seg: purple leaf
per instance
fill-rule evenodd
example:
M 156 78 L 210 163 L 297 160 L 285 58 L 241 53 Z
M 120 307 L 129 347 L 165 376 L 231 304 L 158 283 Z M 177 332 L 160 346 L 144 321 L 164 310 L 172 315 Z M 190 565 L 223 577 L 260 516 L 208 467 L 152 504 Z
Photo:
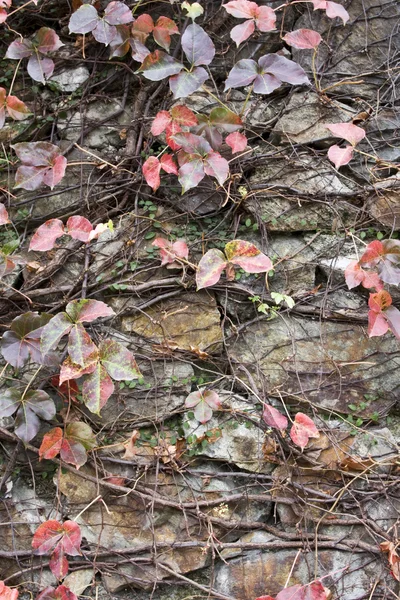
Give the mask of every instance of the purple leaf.
M 256 78 L 258 74 L 258 69 L 257 65 L 254 60 L 248 59 L 243 59 L 238 61 L 231 70 L 225 83 L 225 91 L 232 88 L 244 87 L 252 83 Z
M 229 174 L 229 165 L 226 159 L 221 156 L 218 152 L 212 151 L 207 157 L 204 161 L 204 170 L 206 174 L 215 178 L 221 186 L 227 178 Z
M 107 6 L 104 13 L 104 20 L 111 25 L 120 25 L 130 23 L 134 21 L 131 10 L 123 2 L 112 0 Z
M 267 74 L 257 76 L 254 82 L 254 92 L 260 94 L 270 94 L 276 89 L 280 87 L 282 83 L 278 78 L 273 75 Z
M 69 29 L 70 33 L 76 33 L 85 34 L 91 32 L 96 26 L 100 18 L 95 7 L 89 4 L 84 4 L 78 8 L 72 15 L 69 22 Z
M 26 58 L 31 56 L 33 52 L 33 46 L 32 41 L 27 39 L 23 39 L 22 41 L 17 40 L 11 43 L 9 46 L 5 56 L 6 58 L 20 60 L 18 59 Z
M 20 405 L 21 394 L 17 389 L 13 388 L 2 388 L 0 391 L 0 418 L 8 417 L 13 415 L 18 409 Z
M 186 29 L 181 39 L 182 48 L 188 61 L 190 62 L 192 66 L 207 65 L 211 63 L 215 54 L 215 48 L 211 39 L 204 29 L 195 23 L 191 23 Z
M 15 318 L 12 322 L 9 330 L 4 333 L 1 342 L 1 352 L 6 361 L 16 368 L 21 368 L 30 357 L 33 362 L 50 366 L 55 364 L 56 358 L 53 354 L 49 353 L 43 355 L 40 349 L 40 338 L 43 328 L 50 320 L 53 317 L 45 312 L 40 315 L 36 312 L 28 312 Z
M 393 306 L 389 306 L 384 312 L 385 317 L 388 323 L 390 329 L 396 338 L 400 340 L 400 312 L 397 308 Z
M 58 147 L 48 142 L 23 142 L 13 145 L 12 147 L 18 157 L 25 165 L 32 166 L 50 166 L 60 152 Z
M 43 184 L 46 168 L 40 167 L 36 167 L 22 166 L 17 169 L 15 180 L 15 189 L 21 188 L 29 191 L 36 190 L 39 186 Z
M 221 405 L 221 401 L 217 392 L 210 390 L 200 390 L 190 393 L 185 401 L 185 408 L 195 408 L 194 414 L 196 419 L 201 423 L 205 423 L 211 419 L 213 414 L 213 410 L 217 410 Z
M 46 79 L 50 78 L 53 73 L 55 65 L 52 59 L 48 58 L 39 58 L 40 55 L 35 54 L 30 57 L 27 65 L 27 69 L 28 73 L 33 80 L 44 84 L 46 83 Z
M 226 259 L 223 253 L 217 249 L 211 249 L 204 254 L 199 263 L 196 275 L 197 290 L 199 290 L 213 285 L 218 282 L 223 272 L 227 265 Z
M 120 343 L 110 340 L 105 340 L 100 345 L 100 359 L 101 363 L 112 378 L 119 381 L 137 379 L 141 376 L 139 369 L 132 353 Z
M 94 38 L 100 43 L 102 43 L 107 46 L 118 36 L 118 32 L 115 26 L 111 25 L 103 18 L 98 21 L 96 27 L 92 31 Z
M 198 90 L 208 78 L 208 72 L 202 67 L 195 67 L 191 72 L 182 70 L 178 75 L 169 78 L 169 85 L 175 99 L 186 97 Z
M 67 165 L 67 159 L 63 156 L 59 154 L 54 160 L 51 168 L 45 170 L 43 178 L 43 183 L 50 187 L 52 189 L 61 181 L 64 176 Z
M 284 57 L 277 54 L 268 54 L 261 57 L 258 62 L 262 74 L 268 73 L 274 75 L 281 81 L 296 85 L 310 83 L 306 74 L 302 67 L 293 61 L 289 60 Z
M 157 50 L 147 56 L 146 57 L 138 71 L 143 73 L 146 78 L 152 81 L 159 81 L 167 77 L 178 74 L 183 69 L 183 65 L 167 54 L 159 50 Z

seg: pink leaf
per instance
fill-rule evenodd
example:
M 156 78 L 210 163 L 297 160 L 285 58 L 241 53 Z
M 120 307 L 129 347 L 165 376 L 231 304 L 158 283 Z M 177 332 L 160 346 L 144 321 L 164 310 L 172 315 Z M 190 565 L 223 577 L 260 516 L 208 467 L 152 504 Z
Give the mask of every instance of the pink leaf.
M 228 13 L 237 18 L 252 19 L 256 17 L 257 11 L 259 7 L 256 3 L 248 0 L 232 0 L 223 6 Z
M 55 589 L 50 586 L 44 590 L 37 596 L 36 600 L 78 600 L 77 596 L 67 587 L 64 585 L 60 585 Z
M 391 331 L 397 339 L 400 339 L 400 311 L 393 306 L 389 306 L 385 311 L 385 317 Z
M 333 18 L 337 17 L 342 19 L 344 25 L 350 18 L 349 14 L 345 8 L 339 4 L 328 0 L 326 3 L 326 13 L 329 18 Z
M 384 315 L 380 313 L 370 310 L 368 314 L 368 333 L 369 337 L 373 337 L 380 336 L 384 335 L 389 330 L 389 325 Z
M 64 156 L 60 155 L 55 158 L 53 162 L 52 168 L 47 169 L 44 176 L 43 181 L 48 186 L 52 189 L 61 181 L 64 176 L 67 164 L 67 160 Z
M 351 123 L 340 123 L 336 124 L 332 124 L 326 125 L 326 128 L 330 130 L 334 135 L 336 137 L 344 139 L 349 142 L 352 146 L 356 146 L 365 136 L 365 132 L 362 128 L 355 125 Z
M 204 170 L 206 174 L 215 178 L 221 186 L 228 177 L 229 173 L 229 164 L 226 159 L 221 156 L 218 152 L 211 151 L 208 155 L 204 161 Z
M 201 258 L 196 275 L 197 290 L 211 286 L 218 282 L 223 271 L 227 267 L 227 262 L 223 253 L 217 249 L 211 249 Z
M 345 277 L 346 283 L 349 289 L 356 287 L 362 283 L 364 279 L 364 272 L 357 261 L 352 261 L 346 268 L 345 273 Z
M 252 243 L 242 240 L 234 240 L 227 243 L 225 247 L 225 253 L 229 263 L 239 266 L 249 273 L 254 273 L 267 272 L 273 269 L 273 265 L 270 259 L 265 255 Z
M 160 179 L 161 164 L 159 160 L 155 156 L 150 156 L 143 165 L 142 170 L 143 174 L 148 185 L 152 188 L 154 192 L 159 188 L 161 182 Z
M 178 172 L 178 179 L 182 187 L 182 192 L 184 193 L 193 188 L 197 186 L 204 177 L 205 173 L 203 161 L 198 155 L 194 154 L 192 155 L 187 155 L 191 158 L 181 165 Z
M 217 410 L 221 405 L 221 401 L 218 394 L 214 391 L 210 390 L 198 390 L 188 395 L 185 401 L 185 408 L 195 408 L 194 414 L 196 419 L 201 423 L 204 423 L 208 421 L 212 418 L 213 410 Z
M 105 303 L 104 302 L 91 299 L 82 299 L 80 300 L 74 300 L 68 303 L 66 307 L 66 313 L 74 323 L 92 322 L 98 318 L 102 318 L 112 316 L 115 314 L 112 308 Z
M 277 410 L 277 409 L 270 405 L 264 403 L 263 418 L 264 422 L 271 427 L 282 430 L 286 429 L 288 425 L 288 421 L 286 417 Z
M 32 237 L 29 248 L 29 251 L 47 251 L 53 249 L 57 239 L 65 234 L 64 226 L 61 220 L 57 219 L 50 219 L 40 226 Z
M 98 238 L 104 232 L 109 229 L 109 224 L 107 223 L 100 223 L 98 224 L 97 224 L 94 230 L 93 230 L 89 233 L 88 242 Z
M 232 153 L 242 152 L 246 149 L 247 145 L 247 139 L 245 135 L 239 132 L 235 132 L 230 134 L 226 137 L 225 141 L 232 150 Z
M 172 174 L 178 175 L 178 168 L 172 155 L 168 154 L 163 154 L 160 160 L 161 166 L 162 169 L 166 172 Z
M 365 251 L 361 257 L 359 262 L 370 266 L 375 266 L 381 259 L 385 253 L 385 249 L 382 243 L 378 240 L 374 240 L 374 241 L 368 244 Z
M 152 124 L 151 131 L 152 135 L 158 136 L 162 133 L 171 122 L 171 117 L 168 111 L 163 110 L 158 112 Z
M 317 48 L 322 41 L 321 35 L 317 32 L 313 30 L 307 29 L 300 29 L 286 34 L 283 39 L 287 44 L 293 47 L 300 49 L 313 49 Z
M 196 115 L 187 107 L 184 105 L 177 105 L 170 109 L 171 118 L 174 122 L 182 126 L 190 127 L 195 126 L 198 122 Z
M 54 52 L 64 45 L 61 41 L 59 37 L 53 29 L 45 27 L 41 27 L 36 33 L 33 40 L 38 52 L 42 54 L 46 54 L 49 52 Z
M 238 46 L 247 39 L 254 33 L 255 29 L 255 24 L 254 20 L 246 20 L 246 21 L 232 28 L 230 35 L 231 38 L 236 44 Z
M 2 225 L 6 224 L 10 222 L 8 213 L 3 203 L 0 203 L 0 225 Z
M 341 148 L 337 145 L 334 145 L 329 148 L 328 153 L 328 157 L 330 161 L 334 164 L 336 169 L 338 169 L 342 166 L 348 164 L 351 160 L 353 156 L 353 146 L 346 146 L 345 148 Z
M 292 427 L 290 431 L 290 436 L 293 442 L 300 447 L 303 448 L 308 444 L 309 438 L 319 438 L 320 436 L 319 432 L 313 421 L 306 415 L 300 412 L 296 414 L 294 422 Z
M 7 97 L 6 101 L 7 109 L 9 116 L 15 120 L 25 120 L 30 113 L 30 111 L 23 101 L 12 95 Z
M 0 599 L 3 600 L 17 600 L 19 594 L 18 589 L 15 588 L 13 589 L 5 585 L 4 581 L 0 581 Z
M 89 236 L 93 229 L 92 225 L 89 220 L 84 217 L 80 216 L 73 216 L 68 219 L 66 225 L 67 233 L 74 239 L 79 240 L 85 243 L 89 241 Z
M 259 6 L 256 12 L 256 17 L 255 22 L 258 29 L 262 32 L 268 32 L 274 30 L 276 25 L 276 15 L 273 9 L 267 6 Z
M 4 23 L 6 20 L 8 16 L 7 12 L 2 8 L 0 8 L 0 24 Z

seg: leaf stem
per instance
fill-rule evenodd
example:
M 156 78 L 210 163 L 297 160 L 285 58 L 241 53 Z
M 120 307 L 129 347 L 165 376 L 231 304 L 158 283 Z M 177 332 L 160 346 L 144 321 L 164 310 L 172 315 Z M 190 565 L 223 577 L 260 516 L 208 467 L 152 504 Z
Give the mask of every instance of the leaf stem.
M 12 91 L 15 81 L 22 59 L 19 60 L 14 73 L 13 76 L 13 77 L 9 90 L 8 95 L 10 96 L 12 93 Z
M 24 399 L 24 398 L 30 387 L 30 386 L 35 379 L 38 374 L 43 367 L 43 365 L 40 365 L 38 369 L 35 372 L 28 383 L 22 395 L 21 396 L 21 403 Z

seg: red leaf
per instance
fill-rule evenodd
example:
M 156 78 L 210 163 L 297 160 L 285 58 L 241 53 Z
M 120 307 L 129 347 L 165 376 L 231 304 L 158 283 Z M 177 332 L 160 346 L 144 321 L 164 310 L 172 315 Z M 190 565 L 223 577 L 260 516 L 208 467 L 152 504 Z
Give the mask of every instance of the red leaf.
M 181 132 L 182 130 L 180 126 L 176 121 L 172 121 L 166 128 L 166 141 L 170 148 L 175 151 L 181 148 L 180 144 L 174 141 L 173 136 L 177 135 L 176 134 Z
M 56 589 L 50 586 L 44 590 L 37 596 L 36 600 L 78 600 L 77 596 L 67 587 L 64 585 L 59 585 Z
M 0 600 L 17 600 L 19 593 L 18 589 L 15 588 L 13 589 L 5 585 L 4 581 L 0 581 Z
M 67 164 L 67 160 L 64 156 L 58 155 L 54 160 L 51 168 L 47 169 L 44 174 L 43 181 L 48 186 L 52 189 L 61 181 L 64 176 Z
M 245 150 L 247 146 L 247 138 L 243 133 L 235 132 L 230 134 L 226 137 L 225 142 L 231 147 L 233 153 L 241 152 Z
M 62 546 L 57 546 L 54 550 L 52 554 L 50 559 L 49 564 L 50 569 L 55 577 L 60 580 L 64 578 L 68 574 L 69 565 L 68 561 L 65 555 L 65 552 Z
M 178 168 L 172 155 L 168 154 L 163 154 L 160 160 L 161 166 L 162 169 L 166 172 L 172 174 L 178 175 Z
M 98 356 L 98 350 L 96 346 L 89 335 L 86 331 L 81 323 L 79 323 L 74 325 L 69 335 L 68 344 L 68 353 L 72 362 L 85 368 L 93 363 Z
M 306 415 L 300 412 L 296 414 L 294 422 L 292 427 L 290 431 L 290 436 L 293 442 L 300 447 L 303 448 L 308 444 L 309 438 L 319 438 L 320 436 L 317 428 L 312 420 Z
M 63 222 L 59 219 L 50 219 L 40 226 L 32 237 L 29 248 L 29 251 L 47 251 L 53 249 L 57 239 L 65 234 Z
M 358 261 L 353 261 L 349 263 L 345 270 L 345 277 L 346 283 L 349 289 L 356 287 L 362 283 L 364 279 L 364 271 L 359 265 Z
M 182 187 L 182 193 L 184 193 L 198 185 L 205 175 L 203 161 L 199 155 L 194 154 L 186 156 L 191 158 L 179 167 L 178 174 L 178 179 Z M 182 157 L 182 153 L 179 153 L 179 159 L 183 158 Z
M 132 34 L 134 38 L 138 40 L 143 44 L 146 42 L 148 35 L 152 32 L 154 27 L 154 23 L 152 17 L 148 14 L 142 14 L 136 19 L 131 28 Z
M 33 537 L 32 543 L 32 547 L 36 550 L 38 555 L 43 555 L 47 554 L 54 549 L 58 547 L 62 547 L 65 553 L 72 556 L 80 555 L 81 533 L 79 525 L 73 521 L 66 521 L 62 524 L 55 520 L 48 520 L 41 524 L 36 531 Z
M 338 169 L 342 166 L 348 164 L 351 160 L 353 156 L 353 146 L 346 146 L 345 148 L 341 148 L 337 145 L 334 145 L 329 148 L 328 153 L 328 157 L 330 161 L 334 164 L 336 169 Z
M 196 275 L 197 290 L 211 286 L 218 282 L 222 273 L 228 264 L 223 253 L 217 249 L 211 249 L 204 254 L 199 263 Z
M 216 151 L 211 151 L 208 155 L 204 160 L 204 172 L 208 175 L 213 177 L 217 180 L 220 185 L 222 185 L 228 177 L 229 173 L 229 165 L 228 161 L 224 158 Z
M 98 361 L 98 352 L 93 356 L 93 362 L 89 362 L 89 359 L 84 367 L 73 363 L 69 356 L 65 359 L 61 366 L 60 372 L 59 379 L 61 386 L 65 382 L 69 382 L 72 387 L 73 383 L 73 379 L 78 379 L 84 375 L 92 373 L 96 368 Z
M 95 414 L 100 414 L 100 410 L 104 406 L 114 390 L 114 385 L 105 368 L 99 363 L 96 366 L 93 372 L 84 379 L 82 390 L 82 398 L 88 409 Z
M 89 220 L 84 217 L 80 216 L 73 216 L 68 219 L 66 225 L 67 233 L 74 239 L 76 239 L 86 243 L 89 241 L 89 234 L 93 231 L 93 227 Z
M 317 48 L 322 41 L 321 35 L 317 32 L 313 30 L 307 29 L 300 29 L 292 32 L 287 33 L 283 38 L 286 43 L 291 46 L 300 49 L 313 49 Z
M 161 265 L 162 266 L 173 263 L 178 259 L 181 258 L 187 259 L 189 250 L 187 245 L 184 240 L 177 240 L 176 242 L 172 243 L 167 240 L 163 238 L 157 238 L 153 241 L 152 245 L 160 248 L 160 255 L 162 260 Z
M 62 446 L 60 451 L 60 455 L 61 459 L 70 464 L 74 465 L 78 469 L 86 463 L 87 459 L 87 454 L 85 449 L 83 445 L 75 440 L 66 438 L 62 442 Z
M 361 128 L 351 123 L 340 123 L 334 124 L 326 125 L 326 128 L 330 130 L 334 135 L 336 137 L 341 138 L 349 142 L 353 147 L 357 145 L 365 136 L 365 131 Z
M 288 421 L 286 417 L 275 408 L 272 406 L 264 403 L 263 418 L 264 422 L 271 427 L 282 430 L 286 429 L 288 425 Z
M 39 458 L 40 460 L 44 459 L 48 460 L 54 458 L 60 452 L 62 443 L 63 433 L 61 428 L 58 427 L 51 430 L 44 435 L 41 445 L 39 449 Z
M 2 203 L 0 203 L 0 225 L 2 225 L 6 224 L 10 222 L 8 213 L 4 204 Z
M 168 51 L 170 46 L 171 38 L 170 36 L 176 34 L 180 34 L 176 23 L 167 17 L 163 16 L 160 16 L 157 21 L 153 30 L 153 36 L 156 43 Z
M 159 188 L 160 184 L 160 178 L 161 164 L 158 158 L 151 156 L 145 161 L 142 167 L 142 171 L 146 181 L 148 185 L 152 188 L 154 192 Z
M 344 24 L 350 19 L 349 15 L 345 8 L 339 4 L 328 0 L 311 0 L 314 6 L 314 10 L 321 9 L 326 10 L 326 13 L 329 18 L 333 18 L 338 17 L 342 19 Z
M 184 105 L 175 105 L 170 111 L 171 117 L 174 122 L 182 126 L 190 127 L 195 126 L 198 122 L 196 115 L 187 107 Z

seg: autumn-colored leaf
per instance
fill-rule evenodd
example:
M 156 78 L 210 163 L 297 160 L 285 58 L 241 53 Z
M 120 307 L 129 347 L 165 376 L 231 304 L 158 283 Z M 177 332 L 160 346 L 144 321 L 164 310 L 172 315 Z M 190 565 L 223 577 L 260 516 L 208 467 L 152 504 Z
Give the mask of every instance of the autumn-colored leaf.
M 8 213 L 4 204 L 2 203 L 0 203 L 0 225 L 8 224 L 10 222 Z
M 300 412 L 295 415 L 295 419 L 293 423 L 292 427 L 290 431 L 290 436 L 293 442 L 300 447 L 303 448 L 308 444 L 309 438 L 319 438 L 320 436 L 319 432 L 317 428 L 311 418 L 304 414 Z
M 337 145 L 334 145 L 329 148 L 328 153 L 328 157 L 330 161 L 334 164 L 336 169 L 338 169 L 342 166 L 348 164 L 351 160 L 353 156 L 354 151 L 352 146 L 346 146 L 345 148 L 341 148 Z
M 341 138 L 349 142 L 353 147 L 357 145 L 365 136 L 365 131 L 361 128 L 351 123 L 339 123 L 337 124 L 329 124 L 325 125 L 334 135 L 336 137 Z
M 317 32 L 313 30 L 307 29 L 299 29 L 294 31 L 287 33 L 282 39 L 289 45 L 298 49 L 316 49 L 322 41 L 321 35 Z
M 397 581 L 400 581 L 400 557 L 397 552 L 397 546 L 393 542 L 389 541 L 385 541 L 380 543 L 380 547 L 381 551 L 388 554 L 388 561 L 391 567 L 393 576 Z
M 56 240 L 65 234 L 64 225 L 60 219 L 50 219 L 40 226 L 36 231 L 31 240 L 29 248 L 30 251 L 47 251 L 53 249 L 55 244 Z
M 75 521 L 67 520 L 62 524 L 56 520 L 48 520 L 40 525 L 33 536 L 32 545 L 38 555 L 44 555 L 49 553 L 54 550 L 57 546 L 62 546 L 66 554 L 73 556 L 80 556 L 81 533 L 79 525 Z
M 197 290 L 199 290 L 213 285 L 218 282 L 222 273 L 227 265 L 227 261 L 223 253 L 217 249 L 211 249 L 204 254 L 199 263 L 196 275 Z
M 21 368 L 29 358 L 34 362 L 48 366 L 54 366 L 58 361 L 57 356 L 53 353 L 42 353 L 40 346 L 40 340 L 44 327 L 51 319 L 53 316 L 47 313 L 28 312 L 18 316 L 12 322 L 9 329 L 3 335 L 1 342 L 1 353 L 7 362 L 16 368 Z
M 247 139 L 245 135 L 239 132 L 235 132 L 230 134 L 226 137 L 225 142 L 231 147 L 233 153 L 241 152 L 245 150 L 247 146 Z
M 112 316 L 115 315 L 114 310 L 104 302 L 90 299 L 82 299 L 80 300 L 75 300 L 67 304 L 66 309 L 67 315 L 76 323 L 91 322 L 99 318 Z
M 13 589 L 5 585 L 4 581 L 0 580 L 0 600 L 17 600 L 19 593 L 18 589 L 16 588 Z
M 286 417 L 275 408 L 272 406 L 264 403 L 263 415 L 263 419 L 265 423 L 271 427 L 281 430 L 286 429 L 288 425 L 288 421 Z
M 271 261 L 267 256 L 260 252 L 254 244 L 243 240 L 234 240 L 227 243 L 225 247 L 225 253 L 229 262 L 242 268 L 249 273 L 256 273 L 267 272 L 273 269 L 273 265 Z
M 39 449 L 39 458 L 40 460 L 44 459 L 48 460 L 54 458 L 60 452 L 62 443 L 63 433 L 61 428 L 58 427 L 51 430 L 44 435 L 41 445 Z
M 69 588 L 64 585 L 60 585 L 56 588 L 49 586 L 44 590 L 37 596 L 36 600 L 78 600 L 76 594 L 72 592 Z
M 152 188 L 154 193 L 159 187 L 161 182 L 160 178 L 161 164 L 158 158 L 154 156 L 150 156 L 145 162 L 142 167 L 142 171 L 147 184 Z

